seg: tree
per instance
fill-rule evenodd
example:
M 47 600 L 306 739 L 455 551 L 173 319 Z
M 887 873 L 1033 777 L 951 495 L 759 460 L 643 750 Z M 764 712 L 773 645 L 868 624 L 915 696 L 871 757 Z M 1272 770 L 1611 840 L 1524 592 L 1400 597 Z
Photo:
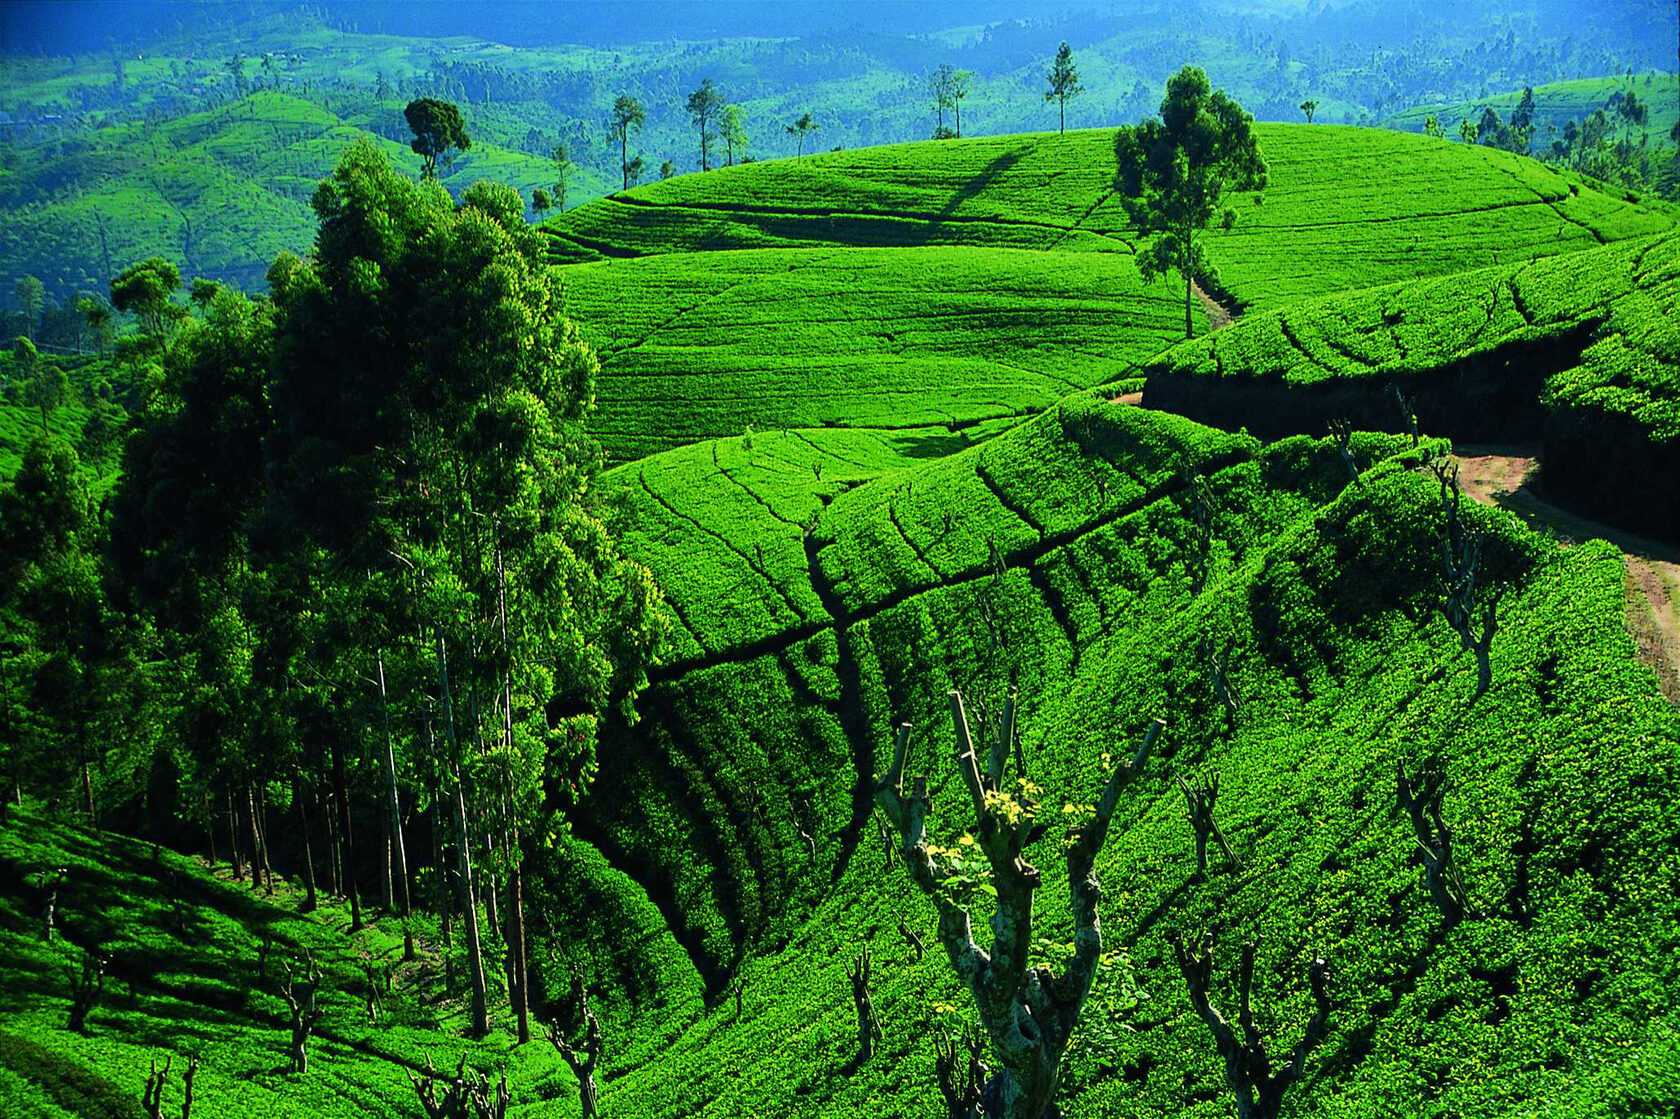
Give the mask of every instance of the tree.
M 611 116 L 611 126 L 620 140 L 621 154 L 622 188 L 627 189 L 634 185 L 631 174 L 631 163 L 628 153 L 628 136 L 633 129 L 638 132 L 645 126 L 646 116 L 645 108 L 639 100 L 627 95 L 621 95 L 615 101 Z M 639 172 L 641 161 L 638 156 L 636 165 Z
M 90 294 L 77 299 L 76 310 L 84 317 L 96 348 L 100 353 L 104 353 L 110 346 L 114 331 L 114 317 L 112 307 L 105 299 Z
M 1444 132 L 1439 119 L 1435 114 L 1428 114 L 1425 119 L 1423 127 L 1424 135 L 1436 138 L 1444 138 Z
M 1323 958 L 1314 958 L 1307 969 L 1315 1009 L 1296 1045 L 1291 1049 L 1283 1065 L 1274 1072 L 1264 1037 L 1255 1024 L 1251 1003 L 1256 945 L 1253 940 L 1243 943 L 1237 977 L 1239 1001 L 1238 1032 L 1211 1001 L 1213 988 L 1212 971 L 1213 936 L 1203 935 L 1187 945 L 1177 929 L 1168 934 L 1177 963 L 1188 988 L 1191 1005 L 1210 1030 L 1223 1063 L 1227 1084 L 1236 1099 L 1237 1119 L 1278 1119 L 1285 1090 L 1304 1076 L 1306 1057 L 1325 1038 L 1331 1004 L 1328 992 L 1328 966 Z
M 1518 106 L 1511 114 L 1509 125 L 1512 135 L 1515 149 L 1525 153 L 1530 149 L 1536 109 L 1532 87 L 1525 87 Z
M 666 181 L 673 177 L 677 174 L 677 168 L 674 162 L 670 160 L 666 160 L 661 165 L 659 171 L 659 177 L 661 181 Z
M 986 1090 L 993 1119 L 1041 1119 L 1052 1101 L 1060 1075 L 1060 1064 L 1101 963 L 1103 940 L 1097 910 L 1103 892 L 1093 870 L 1123 789 L 1139 771 L 1165 723 L 1155 720 L 1131 761 L 1116 766 L 1086 817 L 1069 829 L 1062 846 L 1066 856 L 1074 944 L 1063 974 L 1028 964 L 1034 948 L 1034 897 L 1042 879 L 1039 870 L 1024 859 L 1024 847 L 1035 833 L 1036 789 L 1021 772 L 1013 785 L 1004 783 L 1011 756 L 1021 765 L 1015 721 L 1016 697 L 1010 693 L 999 721 L 981 721 L 986 757 L 983 771 L 960 692 L 951 691 L 949 701 L 957 748 L 957 768 L 976 820 L 967 838 L 951 849 L 930 842 L 927 832 L 931 805 L 927 776 L 914 776 L 908 796 L 903 785 L 911 726 L 898 726 L 890 767 L 873 788 L 875 801 L 899 835 L 902 855 L 913 883 L 932 899 L 938 912 L 937 935 L 956 974 L 969 989 L 1001 1069 Z M 976 942 L 969 908 L 980 888 L 996 898 L 990 951 Z M 975 848 L 986 865 L 976 865 Z
M 1222 208 L 1227 191 L 1257 191 L 1267 184 L 1267 166 L 1259 150 L 1252 117 L 1222 91 L 1212 91 L 1205 73 L 1188 65 L 1169 80 L 1158 118 L 1118 129 L 1115 143 L 1117 171 L 1115 185 L 1123 207 L 1141 234 L 1154 238 L 1138 255 L 1138 267 L 1147 281 L 1174 270 L 1185 279 L 1185 337 L 1193 336 L 1192 285 L 1198 277 L 1213 278 L 1202 249 L 1201 234 L 1218 215 L 1224 229 L 1233 228 L 1238 217 L 1234 209 Z
M 1060 45 L 1047 77 L 1049 88 L 1044 95 L 1045 101 L 1056 101 L 1059 106 L 1059 131 L 1065 133 L 1065 108 L 1068 100 L 1084 92 L 1070 46 L 1064 40 Z
M 946 111 L 955 107 L 956 70 L 949 64 L 941 64 L 927 76 L 926 84 L 928 92 L 933 99 L 937 116 L 937 125 L 933 139 L 953 138 L 957 133 L 947 128 L 943 120 Z
M 639 154 L 625 166 L 624 170 L 626 187 L 633 187 L 638 185 L 645 170 L 645 162 Z
M 583 1020 L 585 1037 L 575 1046 L 567 1040 L 557 1021 L 550 1023 L 546 1037 L 551 1045 L 573 1071 L 580 1093 L 580 1110 L 582 1119 L 594 1119 L 597 1114 L 597 1086 L 594 1075 L 602 1050 L 602 1034 L 596 1017 L 588 1005 L 587 994 L 580 974 L 575 981 L 580 1001 L 580 1014 Z
M 547 191 L 541 187 L 534 189 L 532 196 L 532 208 L 539 218 L 543 217 L 552 206 L 552 201 Z
M 793 123 L 785 127 L 786 134 L 795 136 L 798 143 L 796 154 L 796 158 L 802 158 L 802 150 L 806 137 L 812 132 L 819 130 L 820 126 L 814 121 L 811 114 L 807 112 L 803 114 Z
M 21 336 L 15 340 L 13 352 L 14 364 L 26 386 L 26 401 L 40 411 L 40 432 L 46 433 L 49 415 L 67 401 L 70 391 L 68 377 L 64 369 L 55 362 L 43 361 L 33 343 L 26 337 Z
M 713 129 L 723 112 L 725 101 L 711 78 L 706 78 L 689 96 L 686 103 L 691 122 L 697 128 L 700 144 L 702 171 L 710 170 L 709 157 L 710 143 L 717 139 L 717 134 Z
M 1478 134 L 1478 126 L 1466 118 L 1461 120 L 1459 131 L 1462 140 L 1468 144 L 1472 144 L 1476 142 Z
M 277 309 L 275 435 L 269 442 L 275 516 L 291 526 L 298 563 L 345 601 L 344 617 L 329 633 L 335 676 L 373 676 L 386 649 L 405 649 L 408 707 L 422 726 L 437 827 L 450 831 L 468 953 L 473 1031 L 489 1028 L 479 901 L 493 922 L 505 915 L 510 999 L 522 1038 L 529 1036 L 522 879 L 525 844 L 553 823 L 544 807 L 543 781 L 582 792 L 594 770 L 594 727 L 614 704 L 629 717 L 666 621 L 647 569 L 623 559 L 602 521 L 592 480 L 596 454 L 577 429 L 592 404 L 599 361 L 561 310 L 561 289 L 517 193 L 507 186 L 475 183 L 456 204 L 437 184 L 407 180 L 369 143 L 353 146 L 314 198 L 321 229 L 314 256 L 270 280 Z
M 576 166 L 570 157 L 568 146 L 564 143 L 559 143 L 552 151 L 551 158 L 555 168 L 556 177 L 553 186 L 553 206 L 563 212 L 566 208 L 570 176 Z
M 161 344 L 166 342 L 169 333 L 185 313 L 171 302 L 171 297 L 181 284 L 180 271 L 174 263 L 160 257 L 151 257 L 122 271 L 111 283 L 111 302 L 117 311 L 134 314 L 148 339 Z
M 958 138 L 962 136 L 961 111 L 962 102 L 971 91 L 974 72 L 966 70 L 956 70 L 952 75 L 950 88 L 951 102 L 955 118 L 955 131 Z
M 1304 101 L 1299 105 L 1299 109 L 1305 114 L 1308 125 L 1313 123 L 1314 117 L 1318 104 L 1316 100 L 1310 99 Z
M 24 317 L 24 335 L 33 342 L 36 328 L 44 305 L 44 284 L 36 277 L 26 274 L 18 279 L 14 286 L 14 297 L 20 312 Z
M 1640 101 L 1635 91 L 1630 88 L 1623 95 L 1616 107 L 1616 113 L 1624 125 L 1624 142 L 1630 142 L 1631 130 L 1635 127 L 1642 127 L 1648 122 L 1649 116 L 1648 105 Z
M 1477 142 L 1482 145 L 1501 148 L 1508 147 L 1509 132 L 1492 106 L 1485 106 L 1477 125 Z
M 423 178 L 435 179 L 439 159 L 452 149 L 463 151 L 470 149 L 471 143 L 458 108 L 451 102 L 429 98 L 421 98 L 410 102 L 405 108 L 404 115 L 414 136 L 409 147 L 424 160 Z
M 721 135 L 726 145 L 726 160 L 729 167 L 734 165 L 737 151 L 745 154 L 749 139 L 744 122 L 744 111 L 739 105 L 731 104 L 724 107 L 721 120 Z

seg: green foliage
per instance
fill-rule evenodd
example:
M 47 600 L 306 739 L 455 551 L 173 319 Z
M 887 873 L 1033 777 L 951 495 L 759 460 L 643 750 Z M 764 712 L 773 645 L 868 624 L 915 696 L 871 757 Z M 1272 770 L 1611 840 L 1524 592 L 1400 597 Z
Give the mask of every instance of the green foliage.
M 404 116 L 414 136 L 409 148 L 424 159 L 424 178 L 435 179 L 439 159 L 452 150 L 467 151 L 472 146 L 458 107 L 449 102 L 431 98 L 420 98 L 409 103 L 404 110 Z
M 1267 167 L 1254 134 L 1252 117 L 1222 91 L 1212 91 L 1204 72 L 1187 65 L 1169 80 L 1158 119 L 1120 128 L 1115 137 L 1116 187 L 1122 206 L 1138 232 L 1150 241 L 1137 257 L 1141 273 L 1147 281 L 1176 270 L 1185 282 L 1185 337 L 1192 336 L 1190 285 L 1199 277 L 1217 287 L 1217 279 L 1204 254 L 1200 235 L 1217 217 L 1223 229 L 1230 231 L 1237 225 L 1237 211 L 1225 205 L 1227 193 L 1260 191 L 1267 185 Z

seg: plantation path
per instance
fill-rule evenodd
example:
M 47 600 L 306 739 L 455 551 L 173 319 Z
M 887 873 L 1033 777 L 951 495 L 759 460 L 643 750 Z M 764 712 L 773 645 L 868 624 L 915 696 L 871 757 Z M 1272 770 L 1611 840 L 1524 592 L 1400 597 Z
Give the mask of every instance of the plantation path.
M 1622 548 L 1626 565 L 1626 625 L 1635 640 L 1639 657 L 1657 673 L 1664 695 L 1680 705 L 1680 550 L 1562 510 L 1537 494 L 1529 482 L 1538 464 L 1537 449 L 1530 446 L 1463 446 L 1457 454 L 1462 490 L 1477 501 L 1510 510 L 1530 524 L 1550 526 L 1567 542 L 1599 536 Z
M 1236 319 L 1236 314 L 1209 294 L 1198 284 L 1191 282 L 1192 292 L 1202 305 L 1207 316 L 1209 324 L 1208 333 L 1222 329 L 1232 324 Z M 1110 403 L 1118 403 L 1141 407 L 1143 395 L 1141 390 L 1122 394 L 1111 399 Z
M 1234 312 L 1205 291 L 1199 284 L 1192 282 L 1191 287 L 1193 293 L 1202 305 L 1209 320 L 1210 331 L 1218 330 L 1230 325 L 1237 318 Z

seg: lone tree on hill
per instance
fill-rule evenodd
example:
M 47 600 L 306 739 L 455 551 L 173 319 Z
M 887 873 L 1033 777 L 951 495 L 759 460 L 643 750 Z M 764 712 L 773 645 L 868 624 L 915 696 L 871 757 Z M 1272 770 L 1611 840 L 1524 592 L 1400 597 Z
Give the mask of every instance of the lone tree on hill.
M 806 138 L 810 133 L 819 130 L 820 126 L 814 121 L 811 114 L 808 112 L 803 114 L 794 122 L 786 127 L 785 131 L 790 135 L 795 136 L 798 143 L 796 158 L 802 158 L 802 148 Z
M 956 138 L 962 138 L 961 112 L 962 101 L 971 93 L 974 72 L 967 70 L 955 70 L 952 75 L 950 90 L 954 117 Z
M 1307 1055 L 1325 1038 L 1331 1005 L 1328 990 L 1328 968 L 1325 959 L 1315 957 L 1309 965 L 1309 980 L 1315 1009 L 1299 1042 L 1291 1049 L 1285 1064 L 1274 1073 L 1265 1042 L 1253 1018 L 1251 996 L 1256 945 L 1252 940 L 1242 945 L 1238 977 L 1240 1035 L 1211 1002 L 1213 937 L 1204 935 L 1188 946 L 1176 930 L 1169 934 L 1177 964 L 1186 982 L 1192 1007 L 1211 1031 L 1224 1066 L 1227 1084 L 1236 1098 L 1238 1119 L 1278 1119 L 1284 1090 L 1303 1077 Z
M 1056 101 L 1059 106 L 1059 131 L 1065 134 L 1065 110 L 1067 101 L 1084 91 L 1070 45 L 1064 40 L 1060 45 L 1047 78 L 1050 87 L 1043 96 L 1046 101 Z
M 1214 278 L 1204 254 L 1200 236 L 1218 214 L 1223 228 L 1230 229 L 1237 223 L 1236 210 L 1222 207 L 1226 191 L 1256 191 L 1265 188 L 1268 173 L 1253 128 L 1253 118 L 1222 91 L 1212 91 L 1204 71 L 1187 65 L 1169 80 L 1159 118 L 1118 129 L 1115 144 L 1117 170 L 1115 185 L 1127 214 L 1142 234 L 1154 236 L 1148 247 L 1138 253 L 1138 267 L 1147 281 L 1173 270 L 1184 276 L 1186 338 L 1193 336 L 1192 287 L 1197 277 Z
M 1066 971 L 1058 977 L 1050 968 L 1028 966 L 1034 943 L 1034 895 L 1042 880 L 1039 870 L 1024 859 L 1025 846 L 1035 837 L 1036 789 L 1021 772 L 1014 784 L 1005 786 L 1005 773 L 1016 738 L 1015 697 L 1011 692 L 998 722 L 982 721 L 982 733 L 991 739 L 982 770 L 960 691 L 948 695 L 957 746 L 957 767 L 975 814 L 975 826 L 954 849 L 933 844 L 926 835 L 931 806 L 928 777 L 914 776 L 908 796 L 903 787 L 912 726 L 898 726 L 891 765 L 874 789 L 875 800 L 901 838 L 901 851 L 912 881 L 934 901 L 938 914 L 937 934 L 957 975 L 970 990 L 1000 1069 L 986 1087 L 987 1113 L 995 1119 L 1041 1119 L 1054 1097 L 1063 1057 L 1101 962 L 1103 944 L 1097 909 L 1102 895 L 1093 864 L 1105 841 L 1120 793 L 1141 767 L 1165 723 L 1155 719 L 1131 761 L 1117 765 L 1088 816 L 1068 830 L 1065 843 L 1074 935 Z M 986 951 L 975 939 L 970 909 L 976 893 L 996 894 L 992 947 Z M 974 848 L 984 855 L 985 867 L 972 864 Z
M 1312 124 L 1318 105 L 1317 100 L 1309 99 L 1304 101 L 1299 105 L 1299 109 L 1304 113 L 1308 124 Z
M 702 171 L 710 170 L 709 157 L 710 143 L 718 138 L 714 128 L 722 115 L 725 104 L 724 99 L 711 78 L 703 79 L 700 86 L 689 95 L 686 104 L 692 122 L 698 130 L 700 144 Z
M 926 81 L 927 91 L 933 98 L 937 116 L 937 124 L 933 139 L 955 138 L 960 135 L 960 127 L 954 131 L 946 127 L 944 117 L 946 110 L 956 110 L 958 96 L 957 91 L 959 71 L 946 62 L 928 74 Z
M 452 149 L 463 151 L 470 149 L 471 143 L 458 108 L 450 102 L 428 98 L 421 98 L 410 102 L 403 112 L 414 137 L 409 147 L 424 160 L 423 178 L 435 180 L 438 160 Z
M 646 121 L 646 109 L 640 101 L 628 95 L 621 95 L 615 101 L 611 115 L 610 122 L 620 141 L 621 151 L 621 166 L 623 189 L 628 189 L 635 184 L 631 172 L 632 165 L 628 153 L 628 136 L 632 130 L 641 131 Z M 639 176 L 641 161 L 639 156 L 636 161 L 636 168 Z

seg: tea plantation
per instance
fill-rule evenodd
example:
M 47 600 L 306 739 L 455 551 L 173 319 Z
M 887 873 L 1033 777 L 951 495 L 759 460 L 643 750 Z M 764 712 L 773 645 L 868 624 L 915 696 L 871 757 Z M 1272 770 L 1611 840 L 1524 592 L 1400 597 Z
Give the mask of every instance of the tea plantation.
M 1270 185 L 1207 243 L 1233 323 L 1182 342 L 1184 288 L 1143 282 L 1113 189 L 1111 131 L 1024 135 L 845 151 L 685 176 L 590 203 L 544 226 L 566 310 L 599 353 L 600 515 L 663 591 L 671 626 L 633 715 L 602 722 L 593 786 L 526 862 L 525 904 L 538 1009 L 573 1019 L 583 991 L 601 1023 L 600 1115 L 824 1117 L 943 1115 L 933 1036 L 973 1020 L 974 1006 L 935 937 L 936 907 L 911 880 L 871 802 L 900 722 L 914 723 L 909 773 L 928 777 L 931 840 L 953 853 L 977 842 L 946 703 L 953 688 L 989 713 L 1018 688 L 1021 743 L 1010 774 L 1025 856 L 1045 873 L 1031 963 L 1063 969 L 1074 925 L 1062 883 L 1067 828 L 1092 818 L 1103 786 L 1157 718 L 1166 726 L 1119 799 L 1096 868 L 1105 956 L 1055 1093 L 1068 1119 L 1213 1119 L 1233 1114 L 1223 1066 L 1174 958 L 1173 934 L 1216 933 L 1213 1002 L 1235 1016 L 1238 945 L 1255 941 L 1254 1012 L 1276 1055 L 1317 1029 L 1310 961 L 1328 963 L 1328 1017 L 1281 1114 L 1346 1118 L 1669 1116 L 1680 1097 L 1680 720 L 1627 634 L 1623 554 L 1603 540 L 1564 547 L 1497 509 L 1443 501 L 1451 439 L 1544 439 L 1545 482 L 1607 516 L 1654 516 L 1680 440 L 1680 242 L 1673 218 L 1512 154 L 1387 131 L 1262 124 Z M 410 1074 L 467 1063 L 508 1079 L 512 1117 L 581 1116 L 576 1077 L 546 1041 L 517 1045 L 497 973 L 491 1035 L 468 1042 L 461 931 L 416 916 L 417 959 L 404 962 L 400 921 L 384 908 L 358 933 L 338 899 L 302 915 L 300 882 L 268 892 L 231 879 L 227 865 L 71 824 L 64 805 L 32 803 L 0 821 L 0 1116 L 137 1116 L 152 1059 L 198 1057 L 193 1117 L 422 1115 Z M 1460 914 L 1446 913 L 1396 779 L 1427 767 L 1445 776 L 1437 826 L 1451 833 Z M 308 1072 L 290 1072 L 282 970 L 310 950 L 322 973 Z M 1183 782 L 1217 776 L 1223 855 L 1199 871 Z M 1489 682 L 1453 613 L 1455 542 L 1470 538 Z M 84 1031 L 67 1029 L 76 977 L 92 951 L 111 961 Z M 879 1039 L 863 1058 L 850 969 L 867 946 Z M 967 895 L 979 928 L 997 906 L 982 884 Z M 384 769 L 362 764 L 357 779 L 383 790 Z M 1390 397 L 1415 400 L 1416 431 Z

